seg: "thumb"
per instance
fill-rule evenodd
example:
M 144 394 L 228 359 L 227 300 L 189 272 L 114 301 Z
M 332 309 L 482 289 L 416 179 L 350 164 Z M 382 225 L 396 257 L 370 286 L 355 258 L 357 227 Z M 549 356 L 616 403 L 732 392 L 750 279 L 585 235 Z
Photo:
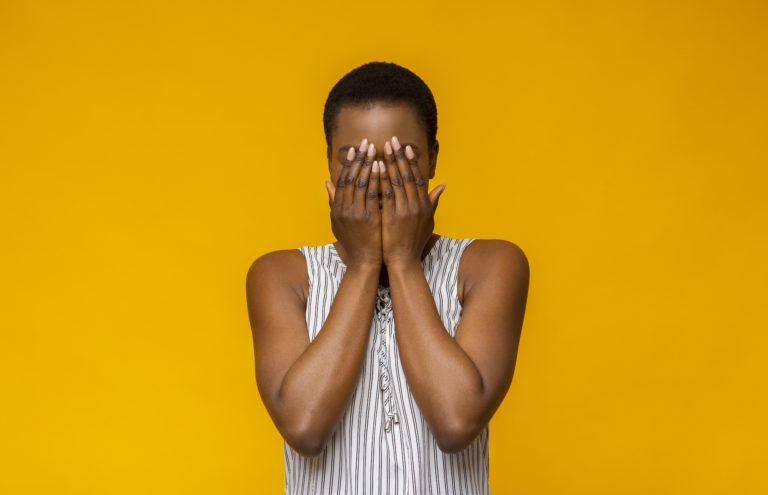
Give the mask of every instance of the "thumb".
M 335 186 L 332 184 L 327 180 L 325 180 L 325 184 L 329 197 L 329 206 L 332 206 L 334 201 L 335 195 Z
M 440 197 L 445 189 L 447 184 L 442 184 L 438 186 L 429 193 L 429 199 L 434 211 L 437 208 Z

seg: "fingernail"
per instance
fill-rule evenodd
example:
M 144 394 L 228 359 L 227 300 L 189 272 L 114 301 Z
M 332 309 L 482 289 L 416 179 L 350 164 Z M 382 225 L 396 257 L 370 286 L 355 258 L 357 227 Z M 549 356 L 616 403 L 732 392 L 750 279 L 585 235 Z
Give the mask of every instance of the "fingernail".
M 348 149 L 347 158 L 347 160 L 351 160 L 354 159 L 356 152 L 353 146 Z
M 378 171 L 378 161 L 374 161 L 372 167 L 372 173 L 377 173 Z
M 405 149 L 405 153 L 408 159 L 412 159 L 416 156 L 415 155 L 410 145 L 407 145 Z
M 368 143 L 368 142 L 367 138 L 364 138 L 361 144 L 360 148 L 364 153 L 367 147 Z
M 396 139 L 398 138 L 394 136 L 392 137 L 393 149 L 396 151 L 400 149 L 400 144 L 398 139 Z
M 385 144 L 385 150 L 386 154 L 392 154 L 392 148 L 389 141 L 386 141 Z
M 367 153 L 369 158 L 371 158 L 374 156 L 375 152 L 375 146 L 376 145 L 372 144 L 368 147 L 368 151 Z

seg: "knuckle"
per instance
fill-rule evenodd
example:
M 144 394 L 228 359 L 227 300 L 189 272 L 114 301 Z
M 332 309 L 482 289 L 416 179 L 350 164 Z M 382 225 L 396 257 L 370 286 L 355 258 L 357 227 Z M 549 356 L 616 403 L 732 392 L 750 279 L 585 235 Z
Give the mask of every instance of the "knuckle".
M 415 180 L 415 179 L 414 175 L 410 172 L 407 172 L 404 174 L 404 178 L 406 182 L 414 182 Z
M 368 181 L 368 180 L 363 178 L 359 178 L 356 183 L 356 186 L 359 188 L 363 188 L 367 187 Z
M 368 191 L 366 195 L 367 199 L 372 200 L 377 198 L 378 194 L 374 191 Z
M 402 179 L 399 177 L 393 177 L 391 181 L 393 186 L 397 187 L 401 187 L 403 184 Z
M 351 175 L 350 175 L 346 177 L 344 181 L 347 184 L 351 184 L 355 179 L 356 178 Z
M 388 189 L 384 191 L 383 196 L 388 199 L 392 199 L 394 196 L 394 195 L 393 191 Z
M 425 184 L 424 179 L 420 176 L 419 176 L 415 178 L 415 184 L 418 186 L 422 186 Z
M 344 185 L 344 179 L 345 178 L 341 177 L 337 180 L 336 185 L 337 188 L 342 188 Z

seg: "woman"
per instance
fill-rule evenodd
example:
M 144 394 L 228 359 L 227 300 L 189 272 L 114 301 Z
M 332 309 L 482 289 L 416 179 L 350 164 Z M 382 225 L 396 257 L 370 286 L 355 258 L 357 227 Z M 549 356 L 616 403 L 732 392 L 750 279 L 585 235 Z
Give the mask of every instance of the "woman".
M 324 118 L 330 181 L 326 181 L 335 243 L 267 253 L 255 261 L 248 272 L 246 290 L 254 343 L 257 384 L 266 408 L 284 439 L 286 493 L 413 494 L 488 493 L 488 424 L 511 384 L 527 296 L 529 271 L 526 257 L 517 245 L 503 240 L 455 239 L 434 233 L 434 212 L 445 184 L 428 191 L 428 181 L 434 177 L 438 151 L 436 106 L 431 91 L 417 75 L 396 64 L 373 62 L 350 71 L 332 88 L 325 105 Z

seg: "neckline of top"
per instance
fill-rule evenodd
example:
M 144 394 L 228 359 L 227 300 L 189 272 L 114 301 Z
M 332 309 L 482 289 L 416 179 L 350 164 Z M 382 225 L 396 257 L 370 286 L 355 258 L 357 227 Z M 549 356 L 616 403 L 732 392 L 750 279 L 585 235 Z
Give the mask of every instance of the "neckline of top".
M 437 233 L 438 237 L 433 245 L 427 254 L 422 261 L 422 266 L 437 252 L 438 246 L 442 242 L 445 237 Z M 347 267 L 341 258 L 336 249 L 333 243 L 328 243 L 329 249 L 331 255 L 337 263 L 345 272 Z M 380 288 L 388 289 L 390 288 L 379 285 Z

